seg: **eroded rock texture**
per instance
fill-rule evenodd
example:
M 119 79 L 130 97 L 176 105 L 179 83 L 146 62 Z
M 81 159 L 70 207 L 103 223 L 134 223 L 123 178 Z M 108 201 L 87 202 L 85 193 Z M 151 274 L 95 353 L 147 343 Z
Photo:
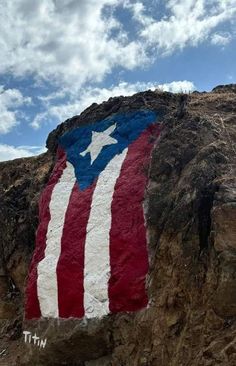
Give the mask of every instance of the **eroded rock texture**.
M 49 151 L 38 157 L 17 160 L 0 164 L 0 197 L 1 201 L 0 220 L 0 298 L 0 365 L 47 365 L 126 366 L 203 366 L 226 365 L 232 366 L 236 364 L 236 169 L 236 90 L 234 85 L 216 87 L 211 93 L 194 93 L 190 95 L 173 95 L 169 93 L 151 92 L 140 93 L 130 98 L 114 98 L 100 105 L 94 104 L 79 116 L 67 121 L 50 134 L 47 143 Z M 146 108 L 162 113 L 160 138 L 155 142 L 149 174 L 149 183 L 146 194 L 145 208 L 149 239 L 150 272 L 147 283 L 150 301 L 149 308 L 134 314 L 122 314 L 109 316 L 101 320 L 22 321 L 25 280 L 34 245 L 34 237 L 37 224 L 37 207 L 39 196 L 49 177 L 55 157 L 57 137 L 67 130 L 117 113 Z M 32 343 L 24 343 L 23 330 L 27 330 L 48 341 L 45 347 L 39 348 Z

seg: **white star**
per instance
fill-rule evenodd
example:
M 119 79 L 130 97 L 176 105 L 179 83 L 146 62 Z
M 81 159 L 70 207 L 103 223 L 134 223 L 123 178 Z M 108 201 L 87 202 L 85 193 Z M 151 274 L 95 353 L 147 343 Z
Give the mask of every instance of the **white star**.
M 115 124 L 104 130 L 106 131 L 100 132 L 92 131 L 92 138 L 91 142 L 88 147 L 84 151 L 80 153 L 81 156 L 85 156 L 89 151 L 91 158 L 91 164 L 94 162 L 100 153 L 103 147 L 107 145 L 116 144 L 117 140 L 111 137 L 110 134 L 115 130 L 116 126 L 116 124 Z

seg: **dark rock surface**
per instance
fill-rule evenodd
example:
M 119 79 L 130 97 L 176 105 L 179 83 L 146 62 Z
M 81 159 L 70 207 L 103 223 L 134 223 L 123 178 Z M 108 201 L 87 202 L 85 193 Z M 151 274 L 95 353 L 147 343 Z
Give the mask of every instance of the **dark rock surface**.
M 208 366 L 221 365 L 234 366 L 236 362 L 236 166 L 236 100 L 235 85 L 217 87 L 210 93 L 195 93 L 184 95 L 148 91 L 129 97 L 112 98 L 100 105 L 94 104 L 80 115 L 67 120 L 49 135 L 47 142 L 48 152 L 39 156 L 0 164 L 0 314 L 0 365 L 23 365 L 150 366 Z M 37 224 L 37 206 L 40 193 L 50 174 L 55 157 L 57 137 L 67 130 L 117 113 L 142 108 L 162 111 L 162 133 L 154 148 L 149 173 L 149 183 L 146 195 L 146 217 L 149 236 L 150 269 L 148 284 L 150 307 L 136 314 L 122 314 L 110 316 L 101 321 L 68 320 L 29 322 L 22 321 L 25 280 L 34 245 L 34 237 Z M 23 342 L 22 330 L 28 330 L 47 340 L 47 345 L 43 350 Z

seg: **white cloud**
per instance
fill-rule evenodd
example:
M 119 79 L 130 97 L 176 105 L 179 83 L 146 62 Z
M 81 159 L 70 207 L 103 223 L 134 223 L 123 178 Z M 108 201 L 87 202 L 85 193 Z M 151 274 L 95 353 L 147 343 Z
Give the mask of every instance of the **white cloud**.
M 1 48 L 0 59 L 0 73 L 11 72 L 15 75 L 21 76 L 29 73 L 55 83 L 80 87 L 86 81 L 100 82 L 113 67 L 121 66 L 129 70 L 147 61 L 142 44 L 138 41 L 130 41 L 122 30 L 119 21 L 111 15 L 105 17 L 104 12 L 105 7 L 119 5 L 123 0 L 43 0 L 39 1 L 25 0 L 12 1 L 2 0 L 0 4 L 0 44 Z
M 31 98 L 27 97 L 24 97 L 20 91 L 16 89 L 5 89 L 1 84 L 0 86 L 0 134 L 5 134 L 9 132 L 13 127 L 17 125 L 17 115 L 18 113 L 17 108 L 23 105 L 23 104 L 27 104 L 31 102 Z
M 126 0 L 124 3 L 124 7 L 128 9 L 130 9 L 133 14 L 133 18 L 141 24 L 145 26 L 152 24 L 153 21 L 151 17 L 146 15 L 146 9 L 143 3 L 143 2 L 138 1 L 136 2 L 131 2 L 128 0 Z
M 5 144 L 0 144 L 0 161 L 4 161 L 16 159 L 16 158 L 27 157 L 40 154 L 46 151 L 46 149 L 42 147 L 30 146 L 21 146 L 17 147 Z
M 43 0 L 39 1 L 25 0 L 12 1 L 2 0 L 0 4 L 0 73 L 11 73 L 15 76 L 24 76 L 28 74 L 42 80 L 46 80 L 61 87 L 68 86 L 79 89 L 85 82 L 101 82 L 114 68 L 119 67 L 130 70 L 138 66 L 142 66 L 163 55 L 190 45 L 196 45 L 210 38 L 213 31 L 223 23 L 233 21 L 236 10 L 236 0 L 165 0 L 163 15 L 159 10 L 159 5 L 156 1 L 106 0 Z M 121 19 L 115 18 L 114 11 L 117 7 L 123 7 L 132 12 L 129 23 L 133 30 L 132 39 Z M 105 11 L 108 7 L 112 11 Z
M 232 39 L 232 38 L 231 34 L 227 33 L 216 33 L 212 35 L 211 39 L 211 43 L 214 45 L 220 46 L 224 46 L 230 43 Z
M 195 46 L 202 42 L 206 41 L 210 36 L 214 29 L 224 23 L 232 21 L 235 19 L 236 9 L 236 0 L 210 0 L 168 0 L 166 3 L 166 9 L 168 10 L 169 14 L 159 20 L 156 20 L 154 15 L 152 16 L 146 14 L 144 6 L 129 5 L 133 12 L 133 16 L 142 26 L 140 32 L 140 36 L 151 46 L 155 47 L 156 52 L 160 54 L 168 54 L 172 53 L 177 49 L 182 49 L 187 46 Z
M 46 111 L 37 115 L 32 124 L 32 128 L 38 129 L 43 123 L 47 123 L 51 120 L 58 122 L 64 121 L 64 120 L 80 113 L 93 103 L 100 103 L 114 96 L 130 96 L 138 92 L 150 89 L 153 90 L 158 89 L 164 91 L 169 91 L 174 93 L 181 92 L 191 92 L 196 88 L 192 82 L 184 80 L 185 81 L 174 81 L 170 83 L 160 84 L 149 82 L 146 83 L 142 82 L 133 83 L 121 82 L 117 85 L 110 88 L 95 88 L 91 87 L 81 90 L 80 97 L 77 99 L 75 95 L 73 101 L 66 104 L 53 105 L 53 98 L 57 98 L 58 94 L 53 94 L 51 99 L 50 95 L 46 98 L 42 98 L 45 102 Z
M 166 91 L 174 93 L 187 93 L 191 92 L 195 90 L 195 85 L 190 81 L 185 80 L 183 81 L 174 81 L 169 83 L 159 84 L 157 88 L 163 91 Z
M 38 101 L 44 104 L 44 110 L 36 115 L 31 125 L 36 128 L 50 120 L 57 122 L 80 112 L 94 101 L 98 103 L 115 95 L 129 95 L 156 85 L 149 83 L 120 84 L 109 88 L 101 88 L 98 83 L 102 82 L 106 77 L 118 68 L 129 70 L 145 66 L 159 58 L 190 46 L 196 46 L 205 41 L 218 46 L 226 45 L 235 35 L 231 30 L 235 24 L 236 0 L 168 0 L 164 1 L 150 0 L 45 0 L 38 1 L 28 0 L 14 1 L 0 0 L 0 74 L 9 74 L 13 77 L 32 77 L 38 83 L 36 94 L 45 81 L 47 86 L 52 84 L 55 94 L 43 97 Z M 18 89 L 8 89 L 0 93 L 0 134 L 9 132 L 18 123 L 19 117 L 17 108 L 30 101 Z M 193 87 L 187 81 L 162 84 L 161 89 L 175 92 L 180 90 L 187 91 Z M 118 16 L 119 12 L 115 12 L 118 8 L 130 12 L 130 18 Z M 63 105 L 63 98 L 70 100 Z M 221 28 L 228 29 L 225 34 Z M 57 98 L 62 98 L 59 105 Z

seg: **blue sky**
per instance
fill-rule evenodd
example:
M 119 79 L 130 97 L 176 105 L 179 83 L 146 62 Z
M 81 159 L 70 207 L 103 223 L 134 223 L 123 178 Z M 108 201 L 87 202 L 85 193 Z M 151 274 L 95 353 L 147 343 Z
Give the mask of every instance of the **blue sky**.
M 236 82 L 236 0 L 55 0 L 19 0 L 15 1 L 1 0 L 0 8 L 0 160 L 5 160 L 37 154 L 43 151 L 47 135 L 59 123 L 77 114 L 94 102 L 100 103 L 112 96 L 130 95 L 142 90 L 158 88 L 174 92 L 200 90 L 210 91 L 216 85 Z

